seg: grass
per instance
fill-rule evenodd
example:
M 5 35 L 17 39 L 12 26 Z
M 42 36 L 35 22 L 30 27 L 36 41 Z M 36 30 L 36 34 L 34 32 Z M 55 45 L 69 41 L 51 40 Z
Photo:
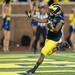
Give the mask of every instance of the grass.
M 39 54 L 37 54 L 33 55 L 32 53 L 28 52 L 12 52 L 6 53 L 0 52 L 0 75 L 23 75 L 20 73 L 23 73 L 33 67 L 39 56 Z M 39 67 L 34 75 L 75 75 L 75 53 L 73 53 L 67 52 L 69 53 L 65 52 L 59 52 L 53 55 L 49 56 L 48 55 L 45 59 L 45 60 L 41 66 Z

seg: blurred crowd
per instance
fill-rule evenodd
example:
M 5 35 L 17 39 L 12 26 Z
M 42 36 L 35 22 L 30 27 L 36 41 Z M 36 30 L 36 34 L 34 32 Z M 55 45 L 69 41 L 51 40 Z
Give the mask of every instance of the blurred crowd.
M 46 0 L 44 1 L 56 2 L 62 1 L 63 2 L 75 1 L 75 0 Z M 17 2 L 27 2 L 29 0 L 12 0 L 10 1 Z M 0 0 L 1 3 L 2 0 Z M 32 1 L 33 1 L 34 0 L 32 0 Z M 40 0 L 40 1 L 41 1 L 42 0 Z
M 53 3 L 61 1 L 64 2 L 75 1 L 75 0 L 12 0 L 14 2 L 27 2 L 28 1 L 30 6 L 30 11 L 26 11 L 26 13 L 28 16 L 29 17 L 33 15 L 33 17 L 36 17 L 41 19 L 46 18 L 48 17 L 47 12 L 48 10 L 45 11 L 44 8 L 46 7 L 43 7 L 47 4 L 49 6 Z M 45 41 L 46 35 L 47 30 L 46 25 L 45 23 L 37 23 L 36 21 L 32 20 L 31 25 L 32 23 L 33 33 L 34 37 L 31 39 L 30 48 L 30 50 L 34 50 L 34 53 L 41 48 L 40 47 L 40 46 L 43 47 Z M 75 49 L 75 39 L 74 41 L 75 37 L 75 8 L 73 8 L 71 12 L 71 15 L 70 13 L 68 17 L 69 19 L 69 34 L 66 40 L 63 39 L 63 38 L 62 36 L 62 40 L 61 42 L 58 42 L 64 45 L 65 46 L 70 47 L 74 49 Z M 67 41 L 63 43 L 62 43 L 62 41 L 63 41 Z M 0 0 L 1 3 L 3 1 L 1 0 Z M 63 47 L 62 50 L 64 50 Z M 61 46 L 60 44 L 59 47 Z
M 51 2 L 57 2 L 61 1 L 64 2 L 75 1 L 75 0 L 48 0 Z M 27 0 L 13 0 L 17 2 L 17 1 L 24 2 L 29 1 Z M 46 0 L 44 1 L 49 1 L 47 0 Z
M 53 2 L 70 2 L 71 1 L 71 2 L 75 2 L 75 0 L 44 0 L 45 2 L 53 3 Z M 30 1 L 30 0 L 11 0 L 11 2 L 27 2 Z M 0 0 L 0 4 L 3 0 Z M 34 1 L 34 0 L 31 0 L 31 1 Z M 42 0 L 39 0 L 42 1 Z M 35 0 L 35 1 L 37 1 Z

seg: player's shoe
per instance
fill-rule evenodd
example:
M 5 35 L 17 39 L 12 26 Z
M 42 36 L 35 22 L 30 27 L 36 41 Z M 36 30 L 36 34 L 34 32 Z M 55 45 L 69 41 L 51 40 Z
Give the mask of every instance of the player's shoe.
M 33 68 L 29 70 L 26 72 L 30 75 L 35 73 L 35 70 Z
M 22 75 L 30 75 L 26 72 L 24 73 L 19 73 Z

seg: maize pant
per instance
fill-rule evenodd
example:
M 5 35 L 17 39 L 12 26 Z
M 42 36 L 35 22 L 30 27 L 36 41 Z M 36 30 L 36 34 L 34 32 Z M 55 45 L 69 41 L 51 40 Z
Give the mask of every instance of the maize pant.
M 48 39 L 46 39 L 45 44 L 46 45 L 42 48 L 41 53 L 45 55 L 46 56 L 48 56 L 52 54 L 53 53 L 53 49 L 57 46 L 58 42 Z

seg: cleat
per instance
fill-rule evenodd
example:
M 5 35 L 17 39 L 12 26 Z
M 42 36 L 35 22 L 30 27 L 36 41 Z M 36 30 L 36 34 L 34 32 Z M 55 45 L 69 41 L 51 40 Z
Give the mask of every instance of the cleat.
M 29 75 L 29 73 L 25 72 L 26 73 L 21 73 L 21 75 Z
M 36 72 L 32 69 L 31 69 L 26 72 L 29 74 L 34 74 Z

